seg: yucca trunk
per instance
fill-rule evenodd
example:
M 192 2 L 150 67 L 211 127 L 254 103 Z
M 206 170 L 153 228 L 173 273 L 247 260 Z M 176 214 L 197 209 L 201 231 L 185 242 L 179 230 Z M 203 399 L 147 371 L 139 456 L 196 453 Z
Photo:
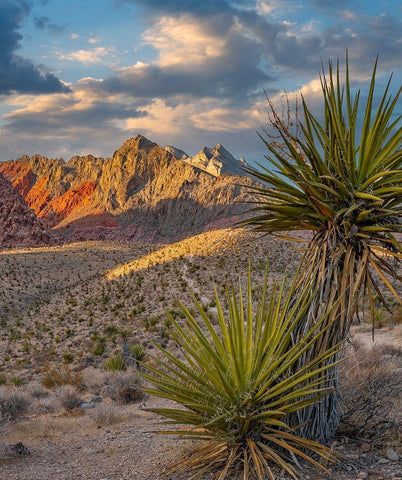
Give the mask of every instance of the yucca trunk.
M 332 310 L 326 322 L 333 322 L 331 326 L 320 339 L 297 363 L 295 370 L 333 345 L 343 341 L 348 337 L 352 319 L 357 310 L 357 293 L 369 274 L 367 252 L 355 250 L 357 246 L 350 243 L 344 243 L 337 235 L 335 231 L 327 231 L 323 234 L 317 234 L 312 242 L 312 248 L 307 251 L 302 260 L 303 270 L 299 288 L 303 288 L 306 281 L 311 281 L 314 297 L 302 323 L 295 334 L 293 342 L 298 343 L 308 329 L 331 308 Z M 338 366 L 334 364 L 326 373 L 325 383 L 334 391 L 319 402 L 295 413 L 291 421 L 292 425 L 298 428 L 301 436 L 323 442 L 327 442 L 332 439 L 340 420 L 340 410 L 339 377 Z M 336 362 L 342 354 L 341 350 L 332 357 L 330 362 Z M 337 306 L 333 307 L 338 300 Z

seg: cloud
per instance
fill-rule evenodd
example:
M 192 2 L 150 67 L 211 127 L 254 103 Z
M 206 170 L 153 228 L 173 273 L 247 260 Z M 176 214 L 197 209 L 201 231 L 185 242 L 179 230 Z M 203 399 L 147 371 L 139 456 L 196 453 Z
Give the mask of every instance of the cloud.
M 37 29 L 42 30 L 46 30 L 50 32 L 51 34 L 55 35 L 59 35 L 63 33 L 68 25 L 68 24 L 61 26 L 55 24 L 50 22 L 48 17 L 44 16 L 39 16 L 41 17 L 34 17 L 34 25 Z
M 19 43 L 22 37 L 19 31 L 23 21 L 29 11 L 29 6 L 26 2 L 3 0 L 0 4 L 0 95 L 8 95 L 14 92 L 25 93 L 43 93 L 66 92 L 69 90 L 54 74 L 50 72 L 42 65 L 34 65 L 31 61 L 16 54 L 19 47 Z
M 157 20 L 155 25 L 146 31 L 143 37 L 146 43 L 153 46 L 158 52 L 158 65 L 163 68 L 172 65 L 178 65 L 183 63 L 184 57 L 187 64 L 203 64 L 210 58 L 223 57 L 226 42 L 225 33 L 221 31 L 217 32 L 210 28 L 210 24 L 203 22 L 192 16 L 183 14 L 179 17 L 163 17 Z
M 130 4 L 139 5 L 151 12 L 157 15 L 173 15 L 185 13 L 188 13 L 195 16 L 206 16 L 210 17 L 223 12 L 227 13 L 233 8 L 227 0 L 204 0 L 200 1 L 196 0 L 127 0 L 118 0 L 117 4 Z M 236 3 L 247 3 L 247 1 L 242 2 L 240 1 Z
M 147 30 L 144 35 L 144 41 L 158 51 L 158 58 L 152 63 L 137 62 L 133 65 L 117 69 L 114 74 L 106 78 L 101 82 L 93 83 L 92 88 L 107 95 L 117 93 L 148 100 L 159 98 L 167 99 L 175 96 L 197 98 L 209 97 L 218 99 L 235 97 L 239 95 L 247 95 L 270 81 L 273 77 L 261 66 L 261 44 L 253 38 L 245 35 L 233 18 L 224 25 L 196 18 L 187 14 L 183 14 L 178 17 L 161 17 L 155 26 Z
M 79 50 L 68 53 L 64 53 L 58 52 L 57 54 L 60 59 L 65 60 L 71 61 L 75 61 L 79 62 L 83 64 L 91 64 L 100 63 L 104 62 L 105 57 L 109 56 L 113 50 L 103 47 L 97 47 L 95 48 L 86 50 L 84 49 Z
M 15 54 L 19 47 L 19 43 L 22 37 L 18 31 L 25 17 L 29 11 L 29 5 L 25 2 L 13 2 L 5 0 L 0 5 L 0 94 L 7 95 L 13 92 L 28 93 L 50 93 L 64 91 L 68 91 L 68 89 L 57 77 L 48 71 L 42 66 L 36 66 L 29 60 Z

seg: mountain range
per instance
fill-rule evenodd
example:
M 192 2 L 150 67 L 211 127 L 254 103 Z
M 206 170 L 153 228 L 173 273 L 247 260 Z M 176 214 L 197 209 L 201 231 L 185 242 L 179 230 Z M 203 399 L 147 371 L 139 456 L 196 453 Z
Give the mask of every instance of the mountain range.
M 237 216 L 246 211 L 246 203 L 253 198 L 246 188 L 254 182 L 243 173 L 244 160 L 236 160 L 220 143 L 212 148 L 204 147 L 194 158 L 172 146 L 162 147 L 142 136 L 138 135 L 128 140 L 109 158 L 104 159 L 92 156 L 75 156 L 66 162 L 62 159 L 50 159 L 40 155 L 26 156 L 0 164 L 0 172 L 11 184 L 39 220 L 38 224 L 54 231 L 61 241 L 71 241 L 95 239 L 105 239 L 156 242 L 169 242 L 210 229 L 234 224 Z

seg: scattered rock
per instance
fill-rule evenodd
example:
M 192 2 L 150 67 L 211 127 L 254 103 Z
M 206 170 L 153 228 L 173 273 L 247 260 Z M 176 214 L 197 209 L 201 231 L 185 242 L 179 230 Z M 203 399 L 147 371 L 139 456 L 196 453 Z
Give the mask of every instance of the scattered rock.
M 393 461 L 397 461 L 399 460 L 399 456 L 396 451 L 390 448 L 387 448 L 385 452 L 385 455 L 388 460 Z
M 11 449 L 17 454 L 21 456 L 30 454 L 29 449 L 21 442 L 19 442 L 11 446 Z
M 386 464 L 390 462 L 391 461 L 385 458 L 381 457 L 378 461 L 378 464 Z
M 84 410 L 87 410 L 95 408 L 95 403 L 93 402 L 85 402 L 81 404 L 81 408 Z

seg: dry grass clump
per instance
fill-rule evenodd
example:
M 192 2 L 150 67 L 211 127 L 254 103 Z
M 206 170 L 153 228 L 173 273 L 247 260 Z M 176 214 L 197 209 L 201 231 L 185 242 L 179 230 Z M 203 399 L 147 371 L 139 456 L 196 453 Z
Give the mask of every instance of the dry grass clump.
M 83 401 L 80 397 L 78 393 L 76 388 L 72 385 L 64 385 L 56 388 L 55 394 L 59 401 L 61 405 L 65 410 L 70 412 L 78 408 L 82 405 Z
M 98 427 L 103 427 L 113 425 L 118 423 L 123 420 L 123 415 L 120 409 L 115 406 L 108 404 L 99 404 L 90 414 L 93 420 Z
M 47 388 L 52 388 L 59 387 L 65 385 L 73 385 L 78 387 L 82 386 L 82 376 L 81 372 L 76 372 L 72 370 L 70 366 L 64 364 L 59 367 L 55 367 L 47 365 L 45 366 L 43 376 L 43 385 Z
M 137 373 L 134 369 L 130 368 L 125 371 L 103 371 L 90 367 L 83 371 L 83 383 L 90 393 L 104 397 L 110 397 L 111 399 L 125 403 L 140 401 L 143 396 L 140 379 Z
M 398 428 L 398 424 L 401 420 L 398 416 L 401 410 L 402 372 L 401 349 L 391 345 L 383 345 L 367 348 L 356 343 L 353 347 L 354 350 L 341 366 L 341 376 L 342 381 L 341 392 L 343 403 L 342 427 L 347 429 L 349 433 L 362 437 L 377 439 L 391 431 Z
M 0 387 L 0 428 L 9 422 L 14 422 L 27 411 L 31 403 L 29 396 L 26 392 L 14 388 Z

